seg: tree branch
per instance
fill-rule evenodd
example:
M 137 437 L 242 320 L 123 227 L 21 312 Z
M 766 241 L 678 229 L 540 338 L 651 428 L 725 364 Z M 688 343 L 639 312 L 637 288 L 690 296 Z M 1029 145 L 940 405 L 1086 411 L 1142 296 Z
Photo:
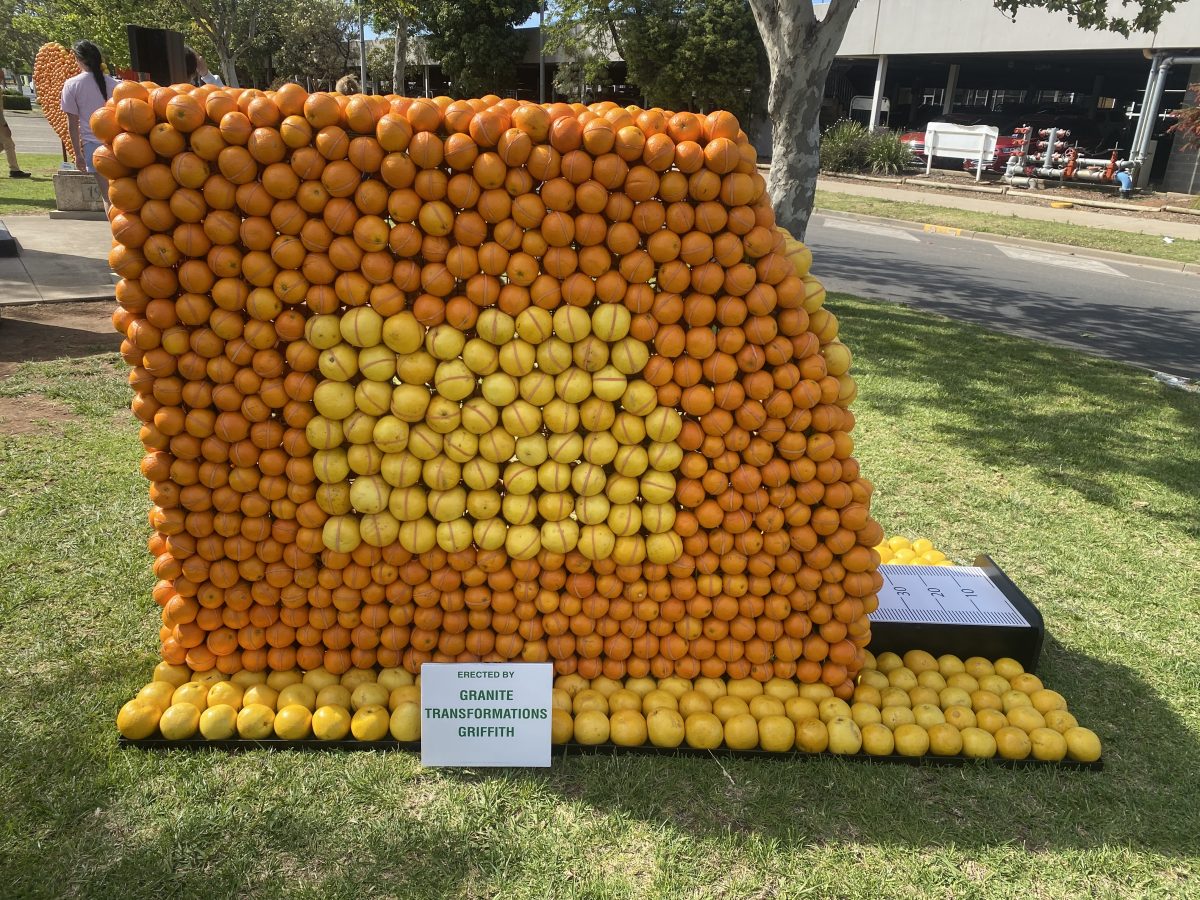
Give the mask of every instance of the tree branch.
M 814 27 L 811 41 L 814 49 L 822 58 L 831 60 L 840 45 L 851 17 L 860 0 L 831 0 L 825 19 Z

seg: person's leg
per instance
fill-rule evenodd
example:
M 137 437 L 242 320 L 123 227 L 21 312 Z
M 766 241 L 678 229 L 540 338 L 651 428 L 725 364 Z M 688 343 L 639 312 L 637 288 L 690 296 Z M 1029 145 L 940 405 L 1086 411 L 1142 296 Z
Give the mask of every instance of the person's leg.
M 83 151 L 85 155 L 87 168 L 93 175 L 98 185 L 105 212 L 109 212 L 111 205 L 109 198 L 109 184 L 107 179 L 94 168 L 93 157 L 100 144 L 96 142 L 83 142 Z
M 12 137 L 11 130 L 7 123 L 0 124 L 0 147 L 3 147 L 6 155 L 10 171 L 10 177 L 20 178 L 29 177 L 29 173 L 25 173 L 20 169 L 16 153 L 15 143 Z

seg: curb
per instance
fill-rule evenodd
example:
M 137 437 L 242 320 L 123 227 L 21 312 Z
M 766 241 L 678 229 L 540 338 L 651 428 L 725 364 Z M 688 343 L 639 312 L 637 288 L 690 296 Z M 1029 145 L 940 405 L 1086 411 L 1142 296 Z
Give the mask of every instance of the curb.
M 956 228 L 906 220 L 827 210 L 817 207 L 813 212 L 825 216 L 873 224 L 892 225 L 926 233 L 933 233 L 993 243 L 1025 247 L 1085 258 L 1091 258 L 1190 274 L 1200 274 L 1200 263 L 1187 263 L 1096 249 L 1075 247 L 1068 245 Z
M 16 309 L 29 306 L 68 303 L 115 301 L 115 293 L 110 294 L 58 297 L 51 299 L 21 300 L 13 301 L 0 300 L 0 310 L 7 309 Z

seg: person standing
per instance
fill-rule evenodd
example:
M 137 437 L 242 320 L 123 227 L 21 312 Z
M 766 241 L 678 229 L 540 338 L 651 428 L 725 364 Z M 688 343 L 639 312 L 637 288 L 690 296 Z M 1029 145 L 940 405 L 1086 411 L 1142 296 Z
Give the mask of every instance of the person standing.
M 207 84 L 223 87 L 225 86 L 221 78 L 210 71 L 202 55 L 189 46 L 185 46 L 185 66 L 189 83 L 197 87 Z
M 31 177 L 30 173 L 22 171 L 19 166 L 15 145 L 10 128 L 5 119 L 3 101 L 0 99 L 0 146 L 4 149 L 10 169 L 10 178 L 19 179 Z
M 104 72 L 100 49 L 91 41 L 81 40 L 74 45 L 73 50 L 81 71 L 66 81 L 62 89 L 61 108 L 67 114 L 70 137 L 75 156 L 76 166 L 80 171 L 93 173 L 99 187 L 105 211 L 110 209 L 107 179 L 96 171 L 92 163 L 93 154 L 101 143 L 90 128 L 90 118 L 95 111 L 104 106 L 118 82 Z

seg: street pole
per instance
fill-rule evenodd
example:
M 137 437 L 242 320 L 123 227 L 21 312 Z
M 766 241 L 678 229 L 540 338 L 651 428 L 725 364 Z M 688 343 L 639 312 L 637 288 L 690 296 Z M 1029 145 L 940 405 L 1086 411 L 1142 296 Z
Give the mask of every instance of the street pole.
M 541 0 L 540 4 L 538 33 L 539 43 L 539 103 L 545 103 L 545 71 L 544 48 L 544 34 L 545 0 Z
M 365 35 L 363 11 L 363 6 L 360 0 L 358 7 L 359 58 L 360 64 L 360 89 L 365 92 L 367 88 L 367 55 L 365 45 Z

